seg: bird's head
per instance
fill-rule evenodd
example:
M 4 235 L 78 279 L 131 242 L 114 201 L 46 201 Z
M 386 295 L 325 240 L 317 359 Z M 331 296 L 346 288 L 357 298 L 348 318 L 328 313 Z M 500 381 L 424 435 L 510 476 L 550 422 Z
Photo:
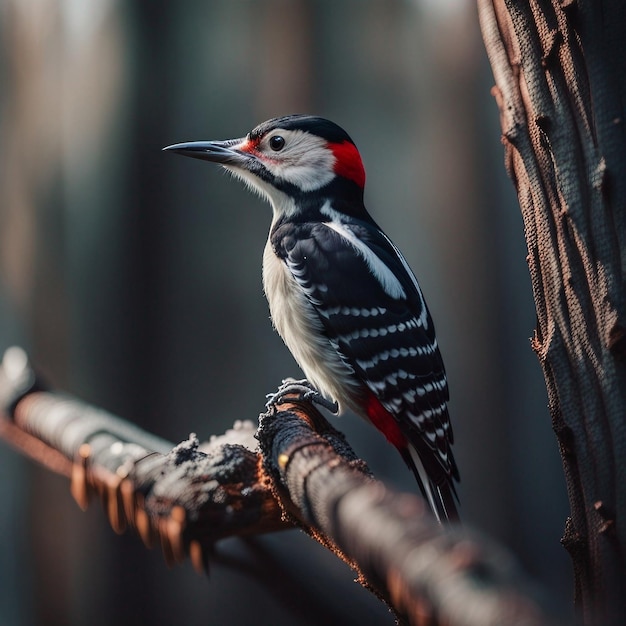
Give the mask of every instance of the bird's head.
M 266 121 L 255 128 L 243 138 L 223 141 L 200 141 L 170 145 L 163 149 L 187 156 L 218 163 L 269 199 L 276 214 L 292 213 L 307 196 L 338 197 L 361 205 L 365 180 L 365 172 L 358 150 L 348 134 L 336 124 L 323 118 L 306 115 L 291 115 Z

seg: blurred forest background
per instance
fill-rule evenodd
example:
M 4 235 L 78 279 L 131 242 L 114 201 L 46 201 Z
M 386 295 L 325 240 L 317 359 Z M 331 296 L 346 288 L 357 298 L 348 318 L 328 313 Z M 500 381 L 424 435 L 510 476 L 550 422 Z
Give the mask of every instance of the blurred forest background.
M 535 322 L 521 218 L 512 183 L 505 177 L 497 108 L 489 92 L 492 82 L 473 0 L 245 0 L 121 2 L 117 0 L 0 0 L 0 351 L 15 343 L 24 346 L 51 384 L 176 442 L 195 431 L 201 438 L 224 431 L 237 418 L 255 419 L 282 378 L 300 372 L 271 326 L 261 284 L 261 257 L 271 216 L 269 207 L 210 165 L 161 153 L 161 147 L 179 141 L 238 137 L 268 117 L 305 111 L 329 117 L 347 129 L 360 148 L 368 174 L 365 204 L 415 268 L 434 316 L 450 380 L 463 519 L 506 544 L 559 603 L 571 598 L 571 566 L 559 542 L 567 512 L 565 488 L 540 368 L 528 344 Z M 97 502 L 83 515 L 71 499 L 67 480 L 51 475 L 0 443 L 0 621 L 4 626 L 74 624 L 300 624 L 393 624 L 384 606 L 353 582 L 353 572 L 297 530 L 247 541 L 231 540 L 219 544 L 209 579 L 196 575 L 188 565 L 168 571 L 158 550 L 147 551 L 136 535 L 114 536 Z M 337 423 L 377 476 L 403 489 L 415 490 L 414 480 L 397 455 L 369 425 L 347 415 Z

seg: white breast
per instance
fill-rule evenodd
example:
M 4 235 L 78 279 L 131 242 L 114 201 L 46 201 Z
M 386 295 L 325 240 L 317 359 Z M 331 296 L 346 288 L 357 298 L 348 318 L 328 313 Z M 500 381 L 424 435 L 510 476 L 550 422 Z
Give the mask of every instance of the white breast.
M 269 239 L 264 250 L 263 265 L 263 284 L 274 326 L 308 379 L 327 399 L 339 401 L 341 411 L 342 405 L 353 406 L 360 386 L 354 377 L 352 368 L 346 364 L 323 333 L 323 329 L 319 316 L 286 266 L 275 254 Z

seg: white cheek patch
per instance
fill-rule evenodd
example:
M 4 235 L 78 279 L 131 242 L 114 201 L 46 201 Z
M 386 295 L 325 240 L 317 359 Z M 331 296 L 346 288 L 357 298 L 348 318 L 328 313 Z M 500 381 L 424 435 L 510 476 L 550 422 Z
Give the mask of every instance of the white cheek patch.
M 259 159 L 271 174 L 282 180 L 295 186 L 305 192 L 313 191 L 322 187 L 331 182 L 335 175 L 334 171 L 335 157 L 325 140 L 303 131 L 283 130 L 279 129 L 267 136 L 263 142 L 264 146 L 273 135 L 279 135 L 285 138 L 286 146 L 282 151 L 276 153 L 276 157 L 272 158 L 270 149 L 264 150 L 265 154 L 258 154 Z
M 305 132 L 277 129 L 265 137 L 260 146 L 246 138 L 232 148 L 252 154 L 268 171 L 272 176 L 295 186 L 304 192 L 314 191 L 328 184 L 335 177 L 334 168 L 336 158 L 325 140 Z M 232 165 L 222 165 L 230 173 L 241 180 L 251 189 L 270 202 L 273 208 L 274 220 L 281 216 L 289 216 L 297 213 L 297 208 L 292 198 L 269 182 L 262 179 L 247 169 Z M 269 139 L 275 135 L 284 136 L 287 146 L 281 151 L 273 153 L 268 145 Z

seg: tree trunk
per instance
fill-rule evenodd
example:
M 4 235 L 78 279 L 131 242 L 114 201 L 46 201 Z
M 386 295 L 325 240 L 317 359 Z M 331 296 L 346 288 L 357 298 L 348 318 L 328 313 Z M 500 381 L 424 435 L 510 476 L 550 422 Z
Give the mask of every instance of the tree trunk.
M 483 35 L 496 82 L 493 90 L 500 112 L 506 167 L 516 186 L 524 220 L 530 270 L 537 313 L 537 327 L 533 345 L 543 369 L 548 392 L 550 410 L 564 466 L 571 511 L 562 541 L 574 561 L 575 602 L 586 624 L 626 624 L 626 463 L 626 329 L 625 302 L 626 143 L 624 134 L 626 83 L 626 5 L 623 1 L 557 0 L 478 0 Z

